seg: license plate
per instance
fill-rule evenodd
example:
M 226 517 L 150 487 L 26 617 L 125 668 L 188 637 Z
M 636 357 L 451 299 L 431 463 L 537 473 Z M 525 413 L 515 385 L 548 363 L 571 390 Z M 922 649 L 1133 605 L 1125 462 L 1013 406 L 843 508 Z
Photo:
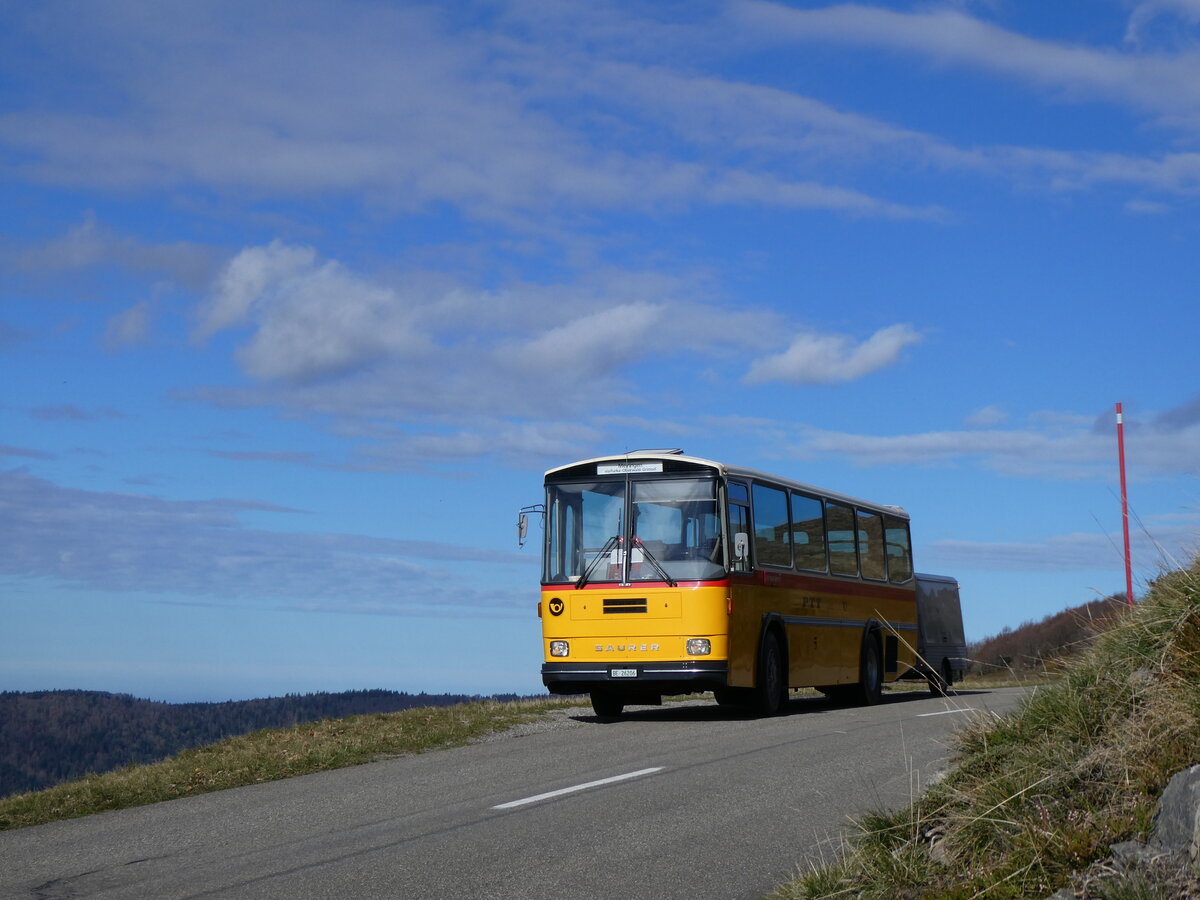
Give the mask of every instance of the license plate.
M 637 669 L 612 669 L 610 672 L 610 676 L 614 678 L 637 678 Z

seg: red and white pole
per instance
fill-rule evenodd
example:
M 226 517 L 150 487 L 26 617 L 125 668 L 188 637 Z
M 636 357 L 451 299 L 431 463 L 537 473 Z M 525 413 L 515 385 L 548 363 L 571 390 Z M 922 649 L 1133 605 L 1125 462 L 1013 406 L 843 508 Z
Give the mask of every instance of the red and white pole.
M 1127 493 L 1122 403 L 1118 402 L 1116 406 L 1116 414 L 1118 449 L 1120 473 L 1120 483 L 1125 564 L 1127 606 L 1133 606 L 1133 594 Z

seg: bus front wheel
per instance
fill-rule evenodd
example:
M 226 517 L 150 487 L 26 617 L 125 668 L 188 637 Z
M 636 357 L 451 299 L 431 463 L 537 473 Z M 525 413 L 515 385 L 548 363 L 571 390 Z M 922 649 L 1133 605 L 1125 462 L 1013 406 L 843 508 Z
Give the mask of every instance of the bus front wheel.
M 621 716 L 625 705 L 624 699 L 620 695 L 604 691 L 592 691 L 590 695 L 592 708 L 596 716 L 603 719 L 617 718 Z
M 778 714 L 786 702 L 788 694 L 787 679 L 787 666 L 784 653 L 777 633 L 772 630 L 765 636 L 759 657 L 754 706 L 762 716 L 773 716 Z
M 749 706 L 748 689 L 726 687 L 714 689 L 713 693 L 715 701 L 720 707 L 734 709 Z

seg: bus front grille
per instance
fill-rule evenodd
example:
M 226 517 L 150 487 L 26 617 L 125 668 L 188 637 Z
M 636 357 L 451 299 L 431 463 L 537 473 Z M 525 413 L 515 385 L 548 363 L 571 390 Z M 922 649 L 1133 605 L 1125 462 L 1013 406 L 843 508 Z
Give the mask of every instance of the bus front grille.
M 604 598 L 603 603 L 603 614 L 616 614 L 647 613 L 647 598 Z

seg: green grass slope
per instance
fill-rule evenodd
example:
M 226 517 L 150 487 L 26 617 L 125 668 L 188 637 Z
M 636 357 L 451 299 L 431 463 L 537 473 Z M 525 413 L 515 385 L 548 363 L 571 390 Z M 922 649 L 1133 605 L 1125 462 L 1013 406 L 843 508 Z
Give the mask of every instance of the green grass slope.
M 493 732 L 535 719 L 552 709 L 567 707 L 579 701 L 549 698 L 503 702 L 488 700 L 446 706 L 414 708 L 388 714 L 363 715 L 298 724 L 290 728 L 266 729 L 183 752 L 155 764 L 130 766 L 40 790 L 0 799 L 0 830 L 23 827 L 364 763 L 463 744 Z
M 959 734 L 955 769 L 908 810 L 868 815 L 859 823 L 863 832 L 839 862 L 779 888 L 773 899 L 858 898 L 865 900 L 916 900 L 920 898 L 1043 898 L 1066 886 L 1082 897 L 1151 900 L 1189 896 L 1194 887 L 1161 875 L 1158 882 L 1141 875 L 1120 876 L 1104 864 L 1113 842 L 1146 838 L 1157 801 L 1172 774 L 1200 761 L 1200 559 L 1189 568 L 1161 576 L 1145 598 L 1068 665 L 1061 680 L 1035 690 L 1018 711 L 1000 720 L 978 721 Z

